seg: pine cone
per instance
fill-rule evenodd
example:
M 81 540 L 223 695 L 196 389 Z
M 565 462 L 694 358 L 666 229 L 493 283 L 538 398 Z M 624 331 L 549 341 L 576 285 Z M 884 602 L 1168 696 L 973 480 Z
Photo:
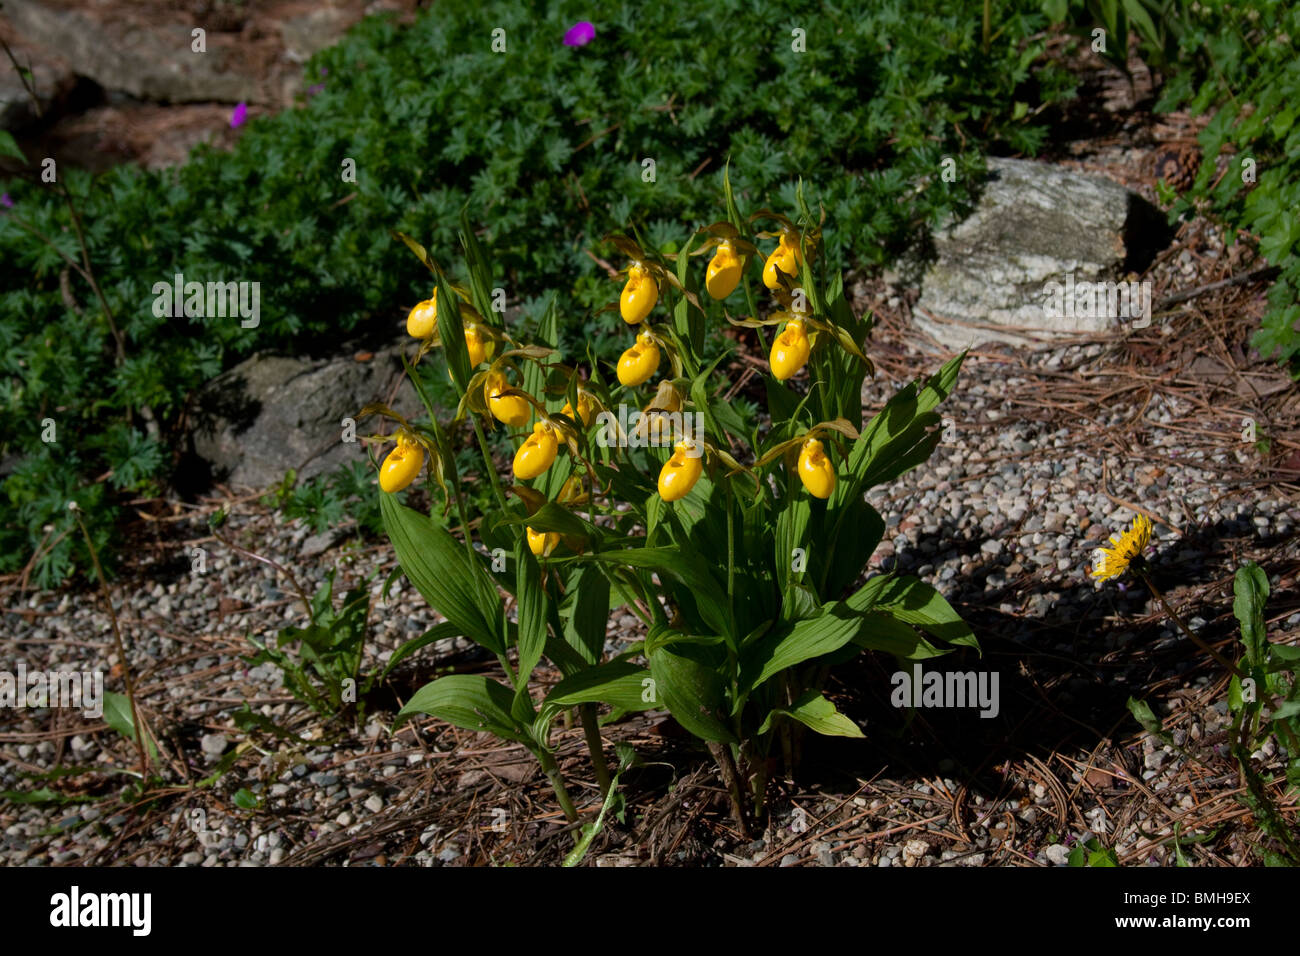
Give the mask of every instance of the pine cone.
M 1200 149 L 1196 144 L 1178 143 L 1164 148 L 1154 155 L 1152 174 L 1153 180 L 1163 180 L 1166 184 L 1179 193 L 1185 192 L 1194 184 L 1199 168 L 1201 157 Z

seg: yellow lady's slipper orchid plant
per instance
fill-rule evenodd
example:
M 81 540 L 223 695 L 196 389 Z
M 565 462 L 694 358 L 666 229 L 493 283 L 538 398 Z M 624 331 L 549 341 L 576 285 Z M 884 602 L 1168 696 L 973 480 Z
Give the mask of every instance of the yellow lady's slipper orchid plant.
M 770 291 L 781 288 L 780 272 L 792 277 L 797 276 L 801 259 L 798 235 L 786 230 L 780 236 L 777 248 L 769 255 L 765 263 L 762 276 L 764 284 Z
M 560 413 L 575 421 L 580 420 L 584 428 L 590 427 L 593 414 L 591 399 L 586 392 L 579 390 L 578 397 L 578 412 L 575 416 L 571 402 L 566 401 Z
M 550 468 L 555 461 L 558 451 L 558 443 L 554 428 L 544 422 L 539 422 L 534 425 L 534 432 L 517 451 L 513 464 L 513 473 L 518 480 L 527 480 L 536 478 Z
M 821 441 L 811 437 L 803 443 L 798 458 L 798 473 L 801 481 L 810 494 L 819 499 L 828 499 L 834 490 L 836 483 L 836 477 L 833 464 L 826 454 Z
M 654 336 L 647 332 L 643 332 L 638 335 L 636 344 L 624 352 L 617 365 L 617 377 L 620 383 L 629 387 L 639 386 L 650 379 L 658 369 L 660 362 L 660 351 Z
M 505 394 L 511 386 L 504 373 L 498 371 L 489 373 L 484 385 L 485 398 L 492 415 L 501 423 L 514 427 L 521 427 L 527 424 L 532 415 L 532 407 L 526 399 L 517 395 Z
M 783 382 L 796 374 L 807 364 L 812 349 L 803 321 L 799 319 L 791 319 L 773 342 L 769 363 L 773 376 Z
M 422 339 L 430 337 L 436 328 L 437 318 L 437 305 L 436 298 L 437 292 L 435 288 L 430 298 L 417 303 L 408 313 L 406 326 L 408 334 L 415 338 Z
M 703 471 L 703 450 L 697 447 L 692 440 L 678 442 L 670 459 L 662 468 L 658 477 L 657 488 L 662 499 L 668 502 L 677 501 L 685 497 L 697 483 Z
M 716 252 L 708 267 L 706 275 L 706 288 L 713 299 L 722 300 L 730 296 L 739 284 L 742 273 L 742 262 L 730 240 L 724 240 L 717 248 Z
M 657 303 L 659 292 L 658 286 L 651 272 L 641 262 L 632 264 L 628 274 L 628 279 L 620 297 L 620 313 L 627 323 L 635 325 L 644 321 Z
M 423 448 L 417 443 L 401 437 L 382 463 L 379 473 L 379 483 L 382 490 L 391 494 L 402 490 L 410 485 L 419 474 L 424 464 L 425 456 Z
M 596 785 L 607 798 L 611 787 L 597 710 L 667 709 L 684 729 L 709 743 L 740 830 L 762 823 L 769 758 L 775 752 L 797 759 L 799 729 L 859 738 L 863 730 L 821 693 L 826 666 L 864 648 L 916 659 L 978 645 L 966 625 L 931 584 L 895 573 L 866 575 L 886 523 L 864 494 L 914 468 L 938 446 L 935 409 L 953 390 L 963 355 L 873 411 L 862 407 L 870 318 L 856 315 L 839 276 L 819 257 L 820 226 L 798 190 L 798 223 L 764 210 L 752 216 L 779 221 L 778 248 L 764 258 L 739 208 L 723 173 L 725 220 L 697 230 L 663 254 L 621 235 L 606 239 L 632 263 L 618 309 L 639 334 L 612 370 L 564 365 L 556 309 L 543 316 L 533 344 L 516 344 L 495 315 L 490 322 L 462 313 L 470 364 L 492 366 L 453 377 L 461 399 L 456 419 L 444 427 L 428 401 L 429 423 L 416 426 L 426 446 L 399 444 L 380 467 L 381 513 L 403 571 L 451 628 L 492 652 L 501 672 L 441 676 L 411 696 L 398 721 L 422 713 L 521 743 L 536 755 L 568 820 L 579 817 L 554 755 L 550 726 L 559 715 L 576 709 L 588 743 Z M 763 417 L 742 412 L 714 330 L 729 324 L 755 331 L 766 352 L 763 327 L 781 326 L 770 348 Z M 392 493 L 411 484 L 429 450 L 443 496 L 424 514 L 399 503 Z M 483 427 L 494 420 L 520 430 L 538 418 L 512 459 L 513 484 L 505 483 Z M 607 658 L 607 613 L 638 615 L 645 631 L 633 651 Z M 461 221 L 467 272 L 481 310 L 492 280 L 469 220 Z M 671 366 L 651 402 L 630 421 L 619 387 L 637 388 L 657 374 L 666 352 Z M 458 472 L 457 436 L 471 426 L 483 458 L 472 468 L 479 495 Z M 734 315 L 721 305 L 749 277 L 775 292 L 775 302 L 755 303 L 745 282 L 748 315 Z M 407 330 L 434 335 L 435 310 L 416 307 Z M 530 678 L 544 656 L 561 679 L 540 689 Z M 662 293 L 669 322 L 647 322 Z M 562 395 L 566 404 L 553 418 L 543 403 Z M 1119 547 L 1103 574 L 1118 569 L 1128 553 Z M 713 252 L 708 267 L 692 273 L 692 258 Z M 407 244 L 441 277 L 419 243 Z M 489 348 L 506 343 L 494 360 Z
M 479 325 L 472 322 L 464 325 L 464 336 L 471 367 L 476 367 L 484 363 L 489 358 L 489 348 L 491 341 L 480 329 Z
M 559 544 L 561 537 L 559 532 L 536 532 L 530 527 L 525 527 L 529 548 L 535 556 L 542 557 L 549 556 Z

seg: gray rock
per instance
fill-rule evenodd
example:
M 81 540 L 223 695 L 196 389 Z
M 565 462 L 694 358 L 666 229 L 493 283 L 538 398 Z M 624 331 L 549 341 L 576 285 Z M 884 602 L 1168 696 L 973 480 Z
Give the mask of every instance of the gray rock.
M 280 25 L 280 32 L 285 45 L 285 56 L 295 63 L 303 63 L 318 51 L 331 45 L 338 40 L 355 19 L 354 15 L 347 11 L 330 7 L 324 7 L 284 20 Z
M 1048 846 L 1044 852 L 1044 854 L 1050 863 L 1059 866 L 1063 866 L 1067 864 L 1069 855 L 1069 851 L 1063 844 L 1057 843 Z
M 223 753 L 227 745 L 227 740 L 224 735 L 216 734 L 206 734 L 201 737 L 200 744 L 203 753 L 210 756 L 218 756 Z
M 302 558 L 310 558 L 319 556 L 329 550 L 342 540 L 347 537 L 346 531 L 352 527 L 350 521 L 347 529 L 341 528 L 331 528 L 318 534 L 313 534 L 304 540 L 300 553 Z
M 18 33 L 30 43 L 56 52 L 75 67 L 76 71 L 109 90 L 120 91 L 140 99 L 174 103 L 203 102 L 268 102 L 268 98 L 254 79 L 228 70 L 223 47 L 213 43 L 213 33 L 208 34 L 207 53 L 192 52 L 191 27 L 180 23 L 152 23 L 146 28 L 114 18 L 99 18 L 32 0 L 6 0 L 3 11 Z
M 1047 283 L 1067 284 L 1067 274 L 1077 283 L 1118 280 L 1131 271 L 1140 272 L 1167 240 L 1168 233 L 1157 210 L 1113 181 L 1035 162 L 991 157 L 989 164 L 990 177 L 972 215 L 934 236 L 936 259 L 926 270 L 914 314 L 917 325 L 948 347 L 961 348 L 974 342 L 997 341 L 1025 344 L 1037 339 L 1111 331 L 1119 320 L 1107 305 L 1090 311 L 1101 317 L 1057 316 L 1048 309 Z
M 404 341 L 378 352 L 364 363 L 350 356 L 327 361 L 257 354 L 202 387 L 192 439 L 195 454 L 211 466 L 214 478 L 235 487 L 260 489 L 282 480 L 287 470 L 295 469 L 300 480 L 330 471 L 347 462 L 367 459 L 361 442 L 342 442 L 342 419 L 355 416 L 368 403 L 387 400 L 402 373 L 399 355 L 410 345 Z M 390 406 L 403 415 L 416 415 L 420 406 L 412 387 L 404 382 Z M 358 424 L 361 436 L 378 426 L 373 419 Z
M 915 866 L 929 853 L 930 848 L 929 844 L 922 840 L 916 839 L 914 840 L 908 840 L 904 845 L 902 851 L 903 861 L 905 866 Z
M 445 844 L 438 855 L 438 859 L 445 863 L 450 863 L 462 855 L 458 847 L 452 844 Z
M 1040 593 L 1036 593 L 1030 597 L 1025 613 L 1032 618 L 1041 619 L 1045 617 L 1050 612 L 1052 605 L 1051 599 L 1047 596 Z

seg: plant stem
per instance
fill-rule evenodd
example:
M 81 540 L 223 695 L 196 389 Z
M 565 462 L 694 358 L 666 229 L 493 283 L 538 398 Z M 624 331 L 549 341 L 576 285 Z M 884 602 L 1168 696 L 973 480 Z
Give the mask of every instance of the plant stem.
M 303 604 L 309 621 L 314 621 L 314 615 L 310 600 L 305 593 L 294 575 L 284 567 L 272 559 L 255 553 L 236 544 L 232 541 L 222 536 L 218 529 L 212 528 L 212 534 L 217 540 L 238 553 L 257 561 L 267 564 L 288 578 L 292 587 Z
M 112 596 L 91 538 L 87 528 L 82 519 L 79 508 L 72 508 L 73 514 L 84 536 L 104 598 L 111 622 L 118 659 L 122 667 L 126 693 L 131 711 L 132 724 L 140 764 L 141 782 L 147 778 L 149 766 L 143 739 L 143 728 L 139 719 L 133 678 L 129 662 L 126 655 L 117 616 L 113 607 Z
M 735 535 L 734 530 L 733 491 L 731 483 L 727 482 L 726 486 L 727 520 L 727 545 L 728 549 L 727 562 L 727 591 L 729 607 L 729 617 L 734 625 L 735 613 L 734 579 L 735 569 Z
M 787 780 L 793 778 L 795 767 L 795 758 L 791 720 L 787 719 L 780 719 L 778 726 Z M 793 692 L 790 685 L 790 672 L 781 672 L 779 687 L 781 698 L 781 706 L 789 708 L 793 702 Z
M 752 837 L 746 818 L 738 771 L 728 745 L 709 741 L 708 747 L 718 765 L 728 792 L 733 818 L 742 837 L 747 840 Z
M 767 779 L 767 761 L 765 756 L 760 756 L 752 772 L 752 788 L 755 812 L 756 818 L 761 821 L 766 815 L 766 808 L 765 795 Z
M 594 704 L 584 703 L 578 708 L 597 783 L 603 800 L 608 797 L 611 781 L 608 766 L 603 749 L 603 745 Z
M 504 493 L 501 487 L 490 450 L 480 422 L 476 416 L 472 416 L 473 424 L 479 445 L 484 458 L 485 466 L 498 503 L 502 510 L 507 510 L 507 505 Z
M 552 754 L 543 746 L 537 752 L 538 759 L 551 784 L 556 797 L 568 822 L 578 822 L 579 816 L 565 786 L 562 775 Z
M 59 182 L 74 225 L 85 267 L 84 275 L 96 296 L 103 310 L 116 346 L 117 364 L 121 365 L 125 360 L 124 339 L 115 322 L 112 311 L 94 275 L 81 221 L 71 193 L 66 183 Z
M 1245 679 L 1246 675 L 1233 663 L 1229 661 L 1194 634 L 1184 623 L 1179 615 L 1175 612 L 1161 592 L 1154 585 L 1149 575 L 1144 571 L 1138 571 L 1139 575 L 1166 612 L 1182 632 L 1188 638 L 1218 663 L 1241 679 Z
M 749 316 L 754 319 L 758 318 L 756 301 L 749 282 L 749 268 L 751 257 L 746 256 L 742 261 L 742 284 L 744 289 Z M 754 331 L 764 354 L 769 353 L 769 347 L 762 326 L 757 326 Z M 760 253 L 756 258 L 762 263 L 762 257 Z

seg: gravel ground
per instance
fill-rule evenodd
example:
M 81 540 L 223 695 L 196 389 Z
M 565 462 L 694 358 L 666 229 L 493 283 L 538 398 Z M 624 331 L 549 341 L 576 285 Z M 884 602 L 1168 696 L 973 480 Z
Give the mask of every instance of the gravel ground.
M 175 784 L 194 784 L 236 748 L 244 749 L 214 786 L 180 792 L 139 814 L 121 805 L 111 769 L 133 766 L 125 740 L 104 725 L 67 710 L 8 710 L 0 734 L 0 789 L 28 791 L 47 785 L 66 802 L 6 803 L 0 810 L 0 860 L 9 865 L 142 862 L 210 866 L 322 862 L 458 864 L 518 856 L 499 834 L 556 832 L 548 794 L 525 754 L 431 722 L 388 736 L 394 702 L 353 733 L 330 731 L 285 693 L 274 665 L 249 666 L 246 634 L 265 638 L 304 621 L 302 608 L 283 575 L 210 539 L 202 511 L 182 512 L 153 524 L 133 574 L 113 589 L 148 723 L 163 740 Z M 1040 372 L 1113 363 L 1095 343 L 1012 357 L 991 352 L 973 358 L 945 412 L 953 427 L 928 464 L 872 496 L 889 529 L 872 563 L 909 571 L 934 584 L 975 624 L 987 656 L 1002 672 L 1005 717 L 995 733 L 1017 740 L 1038 705 L 1014 677 L 1034 671 L 1056 708 L 1095 717 L 1089 682 L 1158 694 L 1174 715 L 1175 743 L 1211 739 L 1225 723 L 1221 682 L 1137 587 L 1094 586 L 1085 575 L 1090 550 L 1133 517 L 1132 502 L 1173 528 L 1157 523 L 1155 567 L 1176 607 L 1192 601 L 1191 626 L 1217 628 L 1231 599 L 1207 604 L 1202 588 L 1232 572 L 1231 556 L 1255 555 L 1278 569 L 1271 584 L 1294 604 L 1297 508 L 1280 495 L 1259 494 L 1238 476 L 1257 464 L 1242 444 L 1192 446 L 1175 425 L 1190 414 L 1173 395 L 1153 394 L 1142 408 L 1117 400 L 1079 421 L 1026 420 L 1024 403 L 1053 397 Z M 1166 862 L 1169 846 L 1144 850 L 1171 822 L 1151 817 L 1163 808 L 1201 808 L 1213 779 L 1131 722 L 1039 756 L 1026 747 L 980 764 L 980 720 L 969 719 L 958 734 L 969 745 L 935 752 L 932 767 L 894 751 L 887 732 L 866 757 L 804 781 L 783 786 L 765 837 L 747 844 L 728 830 L 700 761 L 653 714 L 608 729 L 609 738 L 630 740 L 649 761 L 665 756 L 700 787 L 685 815 L 707 833 L 667 832 L 682 816 L 658 812 L 665 795 L 649 779 L 631 799 L 642 828 L 608 830 L 597 853 L 598 864 L 702 862 L 726 865 L 917 865 L 1062 864 L 1071 844 L 1095 834 L 1134 862 Z M 390 549 L 312 536 L 249 499 L 235 504 L 224 535 L 290 567 L 310 593 L 336 564 L 344 584 L 368 579 L 374 607 L 365 669 L 383 666 L 396 648 L 436 622 L 418 594 L 399 578 L 382 598 Z M 10 638 L 28 669 L 111 669 L 106 686 L 121 690 L 109 621 L 96 590 L 7 597 Z M 869 726 L 895 728 L 900 718 L 883 705 L 888 671 L 878 660 L 838 676 L 840 693 L 861 698 L 846 711 Z M 475 660 L 472 646 L 448 640 L 419 653 L 420 666 L 393 683 L 401 699 L 430 676 L 431 665 Z M 1147 791 L 1154 798 L 1119 821 L 1104 799 L 1082 800 L 1083 785 Z M 244 703 L 301 740 L 245 735 L 231 719 Z M 1097 435 L 1121 436 L 1140 412 L 1142 447 L 1126 448 L 1122 437 L 1098 453 Z M 1300 633 L 1300 612 L 1275 621 L 1272 639 L 1293 642 Z M 877 380 L 867 398 L 876 407 L 897 385 Z M 257 797 L 257 810 L 240 809 L 234 794 L 243 787 Z M 633 617 L 616 620 L 614 638 L 635 636 Z M 921 750 L 943 730 L 920 721 Z M 74 773 L 47 784 L 33 777 L 58 767 Z M 193 548 L 205 548 L 205 572 L 192 570 Z M 1054 673 L 1037 670 L 1042 660 L 1070 661 Z M 523 785 L 538 801 L 520 807 L 515 792 Z M 911 367 L 933 367 L 935 360 L 909 355 Z M 576 732 L 564 751 L 579 760 Z M 449 813 L 446 799 L 470 802 Z

